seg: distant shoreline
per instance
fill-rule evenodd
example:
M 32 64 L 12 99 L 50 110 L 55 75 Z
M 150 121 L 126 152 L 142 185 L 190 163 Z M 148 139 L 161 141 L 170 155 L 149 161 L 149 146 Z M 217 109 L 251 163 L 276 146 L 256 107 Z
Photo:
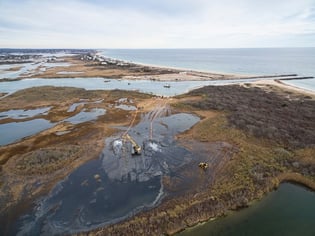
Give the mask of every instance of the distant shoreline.
M 63 55 L 56 60 L 57 63 L 61 61 L 70 65 L 66 67 L 62 66 L 50 67 L 55 62 L 50 60 L 50 66 L 45 68 L 45 63 L 39 66 L 29 73 L 32 75 L 24 75 L 23 73 L 17 78 L 0 79 L 0 83 L 32 78 L 32 79 L 41 78 L 91 78 L 96 77 L 117 79 L 140 80 L 148 80 L 168 82 L 175 81 L 209 81 L 236 80 L 238 79 L 243 80 L 245 84 L 247 79 L 248 82 L 258 84 L 264 83 L 268 84 L 272 83 L 284 88 L 299 91 L 308 94 L 314 94 L 315 91 L 306 89 L 291 85 L 285 82 L 281 81 L 281 78 L 290 78 L 297 79 L 300 77 L 296 74 L 286 75 L 264 75 L 256 76 L 242 75 L 223 73 L 221 74 L 188 69 L 154 65 L 130 62 L 102 56 L 97 56 L 100 52 L 90 52 L 86 54 Z M 68 74 L 63 73 L 68 70 Z

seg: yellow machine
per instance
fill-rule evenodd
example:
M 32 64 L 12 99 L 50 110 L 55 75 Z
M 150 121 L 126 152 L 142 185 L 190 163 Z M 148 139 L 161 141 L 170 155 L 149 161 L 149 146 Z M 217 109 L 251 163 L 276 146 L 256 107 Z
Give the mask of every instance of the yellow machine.
M 141 155 L 141 150 L 142 152 L 141 146 L 137 144 L 133 138 L 128 135 L 130 134 L 125 134 L 124 137 L 125 138 L 131 142 L 133 151 L 132 154 Z
M 208 167 L 208 163 L 202 162 L 200 162 L 199 165 L 200 168 L 204 170 L 206 170 Z

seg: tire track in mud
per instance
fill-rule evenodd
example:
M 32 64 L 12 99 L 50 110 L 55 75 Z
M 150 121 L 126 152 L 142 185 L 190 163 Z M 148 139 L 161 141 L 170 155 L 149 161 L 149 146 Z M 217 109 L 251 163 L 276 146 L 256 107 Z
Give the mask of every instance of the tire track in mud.
M 150 112 L 149 116 L 150 124 L 150 128 L 149 135 L 151 141 L 153 138 L 153 124 L 154 120 L 161 117 L 166 115 L 169 109 L 169 105 L 167 105 L 167 100 L 159 100 L 158 99 L 157 104 L 154 109 Z
M 164 182 L 166 186 L 166 190 L 177 196 L 191 192 L 203 192 L 203 189 L 209 188 L 213 185 L 217 175 L 221 172 L 223 168 L 233 155 L 237 151 L 234 146 L 224 142 L 204 143 L 196 141 L 188 140 L 181 140 L 179 145 L 185 148 L 190 151 L 191 158 L 190 162 L 178 168 L 172 175 L 168 177 L 166 182 Z M 200 162 L 204 162 L 208 163 L 209 167 L 205 170 L 201 169 L 198 165 Z

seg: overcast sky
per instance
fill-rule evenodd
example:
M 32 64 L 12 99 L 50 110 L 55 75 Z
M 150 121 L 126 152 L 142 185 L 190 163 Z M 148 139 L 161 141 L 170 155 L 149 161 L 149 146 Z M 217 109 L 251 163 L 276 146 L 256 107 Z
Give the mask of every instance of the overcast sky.
M 192 0 L 0 0 L 0 47 L 47 48 L 198 48 L 253 47 L 315 47 L 315 0 Z

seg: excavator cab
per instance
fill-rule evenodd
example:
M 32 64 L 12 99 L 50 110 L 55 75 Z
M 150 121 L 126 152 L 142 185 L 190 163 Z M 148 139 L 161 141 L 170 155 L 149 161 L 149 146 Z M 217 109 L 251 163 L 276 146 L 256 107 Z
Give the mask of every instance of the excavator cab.
M 135 145 L 132 146 L 133 150 L 133 153 L 131 154 L 136 155 L 141 155 L 141 147 L 138 145 L 133 146 Z

